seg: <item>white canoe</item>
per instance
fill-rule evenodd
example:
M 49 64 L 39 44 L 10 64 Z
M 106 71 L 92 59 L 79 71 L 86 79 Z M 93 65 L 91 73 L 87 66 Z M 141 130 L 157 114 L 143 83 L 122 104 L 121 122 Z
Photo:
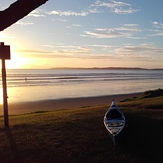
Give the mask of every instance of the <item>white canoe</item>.
M 116 145 L 117 145 L 119 139 L 125 126 L 126 120 L 125 122 L 125 117 L 121 110 L 119 109 L 114 100 L 113 100 L 109 109 L 106 113 L 104 117 L 104 124 L 115 146 Z

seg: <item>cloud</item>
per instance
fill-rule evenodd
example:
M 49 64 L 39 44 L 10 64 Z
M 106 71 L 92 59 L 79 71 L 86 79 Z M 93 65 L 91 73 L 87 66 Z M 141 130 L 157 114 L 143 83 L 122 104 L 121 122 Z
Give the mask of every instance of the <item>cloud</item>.
M 59 21 L 63 22 L 67 22 L 67 20 L 63 19 L 56 19 Z
M 141 30 L 139 25 L 137 24 L 123 24 L 125 25 L 121 25 L 123 26 L 119 28 L 115 28 L 116 30 L 123 31 L 137 32 L 141 32 L 143 30 Z
M 86 37 L 101 38 L 111 38 L 120 37 L 124 36 L 124 34 L 117 31 L 113 29 L 109 29 L 103 28 L 100 29 L 99 27 L 97 30 L 96 28 L 94 32 L 88 31 L 83 32 L 86 34 L 80 36 Z
M 34 50 L 19 50 L 15 51 L 18 52 L 27 57 L 36 58 L 34 57 L 43 58 L 79 58 L 86 55 L 90 54 L 90 48 L 78 46 L 63 46 L 65 45 L 57 46 L 48 45 L 44 45 L 42 46 L 49 47 L 55 49 L 59 49 L 57 50 L 46 51 Z M 61 49 L 63 50 L 60 50 Z
M 126 45 L 120 48 L 115 47 L 106 45 L 89 45 L 86 47 L 72 47 L 74 48 L 63 46 L 62 49 L 64 50 L 59 51 L 55 51 L 53 52 L 55 57 L 72 58 L 91 59 L 110 59 L 110 58 L 119 60 L 143 61 L 142 60 L 146 61 L 150 61 L 153 62 L 154 60 L 157 61 L 163 58 L 161 57 L 163 52 L 163 48 L 162 47 L 158 47 L 152 44 L 141 44 L 137 46 L 127 45 Z M 104 50 L 108 50 L 107 53 L 102 53 L 102 51 L 100 51 L 104 48 L 108 48 Z M 100 48 L 102 49 L 95 53 L 94 52 L 96 47 Z M 93 48 L 88 48 L 91 47 Z
M 131 14 L 136 12 L 138 11 L 131 8 L 127 9 L 121 8 L 113 8 L 115 9 L 111 11 L 118 14 Z
M 51 11 L 47 14 L 52 15 L 66 16 L 87 16 L 88 14 L 88 12 L 81 12 L 67 11 L 66 11 L 55 10 Z
M 106 48 L 110 48 L 114 47 L 109 45 L 103 44 L 94 44 L 92 45 L 86 45 L 89 47 L 95 47 Z
M 112 48 L 115 46 L 112 46 L 104 44 L 100 44 L 86 45 L 82 47 L 80 46 L 70 46 L 60 45 L 56 46 L 55 44 L 55 46 L 53 45 L 47 44 L 42 46 L 53 49 L 65 49 L 65 51 L 77 52 L 78 50 L 78 53 L 80 49 L 80 53 L 82 52 L 86 54 L 86 53 L 89 54 L 94 51 L 95 53 L 96 49 L 105 50 L 107 50 Z
M 101 38 L 115 38 L 120 37 L 135 38 L 131 36 L 136 32 L 140 32 L 142 31 L 139 26 L 138 24 L 125 24 L 121 26 L 122 27 L 110 29 L 108 28 L 97 28 L 93 31 L 85 31 L 83 35 L 80 36 L 86 37 Z M 140 39 L 142 37 L 136 37 Z
M 90 5 L 90 7 L 102 7 L 113 8 L 125 6 L 132 6 L 130 4 L 122 2 L 119 1 L 119 2 L 112 0 L 109 1 L 111 2 L 105 2 L 97 0 L 94 4 Z
M 91 53 L 93 54 L 97 54 L 98 56 L 99 52 L 99 50 L 101 54 L 102 53 L 108 54 L 108 52 L 112 49 L 116 47 L 114 46 L 113 46 L 105 44 L 95 44 L 91 45 L 87 45 L 87 47 L 91 48 Z
M 15 23 L 18 25 L 24 26 L 28 25 L 32 25 L 35 24 L 31 22 L 27 22 L 19 21 Z
M 156 21 L 155 21 L 153 22 L 152 23 L 155 28 L 163 29 L 163 24 Z
M 91 13 L 91 14 L 100 13 L 104 12 L 104 10 L 109 9 L 109 12 L 112 12 L 118 14 L 131 14 L 139 11 L 139 9 L 133 9 L 131 4 L 118 1 L 112 0 L 108 1 L 110 2 L 105 2 L 97 0 L 96 2 L 92 4 L 86 9 L 80 12 L 70 11 L 72 10 L 65 11 L 57 10 L 53 10 L 49 12 L 45 12 L 49 15 L 53 15 L 66 16 L 82 16 L 82 17 L 86 16 Z M 37 13 L 36 14 L 37 16 Z
M 47 12 L 42 11 L 44 10 L 37 9 L 28 14 L 28 16 L 35 17 L 45 17 L 46 13 Z
M 83 27 L 79 24 L 72 24 L 72 26 L 77 27 Z
M 95 11 L 96 13 L 103 9 L 109 9 L 109 11 L 117 14 L 131 14 L 139 11 L 139 9 L 133 9 L 131 5 L 131 4 L 123 2 L 112 0 L 108 1 L 110 2 L 105 2 L 97 0 L 94 4 L 90 5 L 89 9 L 90 11 L 90 12 L 94 13 L 91 11 Z
M 153 33 L 147 36 L 163 36 L 163 24 L 156 21 L 155 21 L 153 22 L 152 23 L 154 29 L 149 29 L 147 30 Z
M 18 52 L 22 54 L 30 54 L 28 55 L 37 54 L 45 54 L 50 53 L 52 52 L 38 50 L 16 50 L 16 52 Z
M 122 48 L 117 49 L 117 51 L 120 51 L 124 53 L 130 53 L 128 54 L 135 53 L 139 53 L 137 52 L 141 53 L 140 52 L 142 53 L 146 52 L 150 53 L 148 52 L 152 53 L 156 51 L 157 48 L 157 50 L 159 49 L 155 46 L 150 44 L 140 44 L 142 45 L 134 46 L 129 45 L 131 46 L 125 46 Z
M 163 48 L 158 47 L 152 44 L 141 44 L 137 46 L 134 46 L 130 45 L 115 49 L 112 52 L 113 54 L 123 58 L 124 56 L 124 58 L 128 58 L 140 60 L 143 58 L 148 58 L 148 60 L 151 60 L 151 57 L 156 59 L 157 57 L 157 61 L 159 59 L 163 52 Z
M 144 37 L 135 37 L 137 36 L 134 37 L 130 36 L 132 37 L 128 37 L 128 38 L 136 40 L 144 40 L 148 38 Z
M 162 37 L 163 36 L 163 32 L 159 31 L 158 31 L 153 34 L 147 35 L 150 36 L 161 36 Z
M 29 58 L 29 57 L 32 58 L 49 58 L 53 59 L 60 58 L 67 58 L 76 59 L 74 58 L 83 59 L 107 59 L 112 57 L 115 58 L 115 56 L 111 56 L 101 53 L 93 53 L 92 47 L 91 49 L 90 47 L 92 46 L 101 48 L 103 47 L 107 47 L 107 45 L 93 45 L 83 47 L 81 46 L 66 46 L 62 45 L 60 46 L 44 45 L 44 46 L 53 48 L 54 49 L 59 49 L 57 50 L 53 50 L 49 52 L 48 51 L 30 50 L 21 50 L 15 51 L 21 53 L 22 56 Z M 61 49 L 63 50 L 60 50 Z
M 43 46 L 48 46 L 52 48 L 52 50 L 50 51 L 30 50 L 20 50 L 16 52 L 18 52 L 25 57 L 38 58 L 49 58 L 53 59 L 58 58 L 69 58 L 76 59 L 74 58 L 83 59 L 104 59 L 102 60 L 109 59 L 114 59 L 117 61 L 127 60 L 130 61 L 136 61 L 155 62 L 159 61 L 163 59 L 162 55 L 163 53 L 163 48 L 152 44 L 141 44 L 137 46 L 134 46 L 130 44 L 126 45 L 122 47 L 116 47 L 103 44 L 92 44 L 94 45 L 78 46 L 69 46 L 61 45 L 55 46 L 49 45 L 45 45 Z M 104 53 L 103 49 L 104 50 L 106 51 Z

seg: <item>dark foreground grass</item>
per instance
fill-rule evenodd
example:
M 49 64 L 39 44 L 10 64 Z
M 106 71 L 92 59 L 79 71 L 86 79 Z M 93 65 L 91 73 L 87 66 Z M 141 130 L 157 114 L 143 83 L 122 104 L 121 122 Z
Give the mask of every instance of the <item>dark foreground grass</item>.
M 144 99 L 124 102 L 118 104 L 124 113 L 127 121 L 124 133 L 116 149 L 115 149 L 111 140 L 103 124 L 103 117 L 109 106 L 88 107 L 70 110 L 62 110 L 47 112 L 40 112 L 22 115 L 10 116 L 10 127 L 6 129 L 3 126 L 3 117 L 0 117 L 0 162 L 5 163 L 30 163 L 49 163 L 72 162 L 82 163 L 86 162 L 132 163 L 163 163 L 163 97 L 148 98 L 148 106 L 146 109 L 146 103 L 143 102 Z M 160 109 L 151 109 L 155 104 L 159 105 Z

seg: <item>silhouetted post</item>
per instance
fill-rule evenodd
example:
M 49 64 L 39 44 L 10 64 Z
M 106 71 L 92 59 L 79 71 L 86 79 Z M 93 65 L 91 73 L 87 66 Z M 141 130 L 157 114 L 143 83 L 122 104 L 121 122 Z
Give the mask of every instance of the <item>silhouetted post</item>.
M 3 93 L 3 99 L 4 115 L 4 123 L 5 127 L 8 127 L 9 126 L 8 113 L 8 108 L 7 97 L 8 99 L 7 95 L 7 91 L 6 78 L 6 70 L 5 63 L 5 59 L 10 59 L 10 46 L 5 46 L 3 42 L 1 42 L 0 45 L 0 58 L 2 61 L 2 77 Z

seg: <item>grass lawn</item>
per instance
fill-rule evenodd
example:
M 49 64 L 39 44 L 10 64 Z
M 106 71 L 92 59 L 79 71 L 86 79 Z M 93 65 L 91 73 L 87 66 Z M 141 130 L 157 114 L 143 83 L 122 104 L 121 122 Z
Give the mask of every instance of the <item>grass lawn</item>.
M 5 163 L 30 163 L 34 163 L 71 162 L 71 163 L 76 162 L 80 163 L 87 162 L 96 162 L 125 163 L 163 163 L 163 96 L 159 97 L 138 98 L 118 103 L 119 108 L 122 110 L 126 118 L 126 125 L 125 130 L 116 149 L 114 147 L 113 143 L 108 135 L 103 123 L 103 117 L 109 106 L 88 107 L 75 109 L 44 112 L 39 112 L 21 115 L 11 116 L 9 117 L 10 123 L 10 128 L 4 128 L 3 117 L 0 117 L 0 162 Z

